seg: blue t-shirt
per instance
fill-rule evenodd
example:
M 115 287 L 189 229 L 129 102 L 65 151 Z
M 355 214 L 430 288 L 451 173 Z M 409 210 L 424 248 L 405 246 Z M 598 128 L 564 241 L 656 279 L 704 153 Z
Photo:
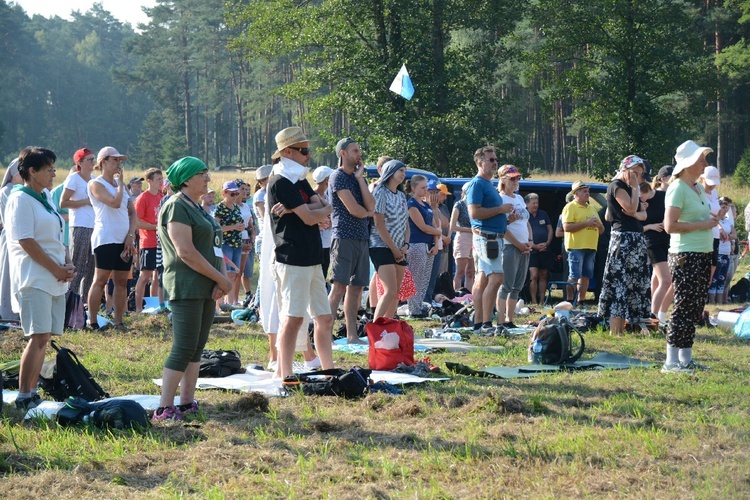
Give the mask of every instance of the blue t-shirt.
M 431 226 L 433 223 L 433 212 L 429 204 L 425 202 L 420 202 L 412 197 L 407 201 L 407 210 L 412 207 L 414 207 L 418 209 L 426 225 Z M 409 243 L 425 243 L 430 244 L 434 243 L 434 236 L 424 232 L 416 226 L 409 216 L 410 234 L 410 239 Z
M 543 210 L 538 209 L 536 217 L 529 212 L 529 223 L 531 227 L 534 244 L 546 243 L 548 236 L 548 230 L 547 226 L 552 224 L 547 213 Z
M 503 204 L 502 198 L 497 190 L 490 181 L 476 175 L 468 184 L 466 192 L 466 201 L 467 205 L 478 205 L 483 208 L 491 208 L 499 206 Z M 478 229 L 485 232 L 500 233 L 505 233 L 507 226 L 507 218 L 506 214 L 498 214 L 486 219 L 477 219 L 471 218 L 471 225 L 473 229 Z
M 358 218 L 351 215 L 344 204 L 339 198 L 337 191 L 342 190 L 348 190 L 359 205 L 364 206 L 363 199 L 359 183 L 354 174 L 348 174 L 340 168 L 331 173 L 329 180 L 328 196 L 332 203 L 333 211 L 331 216 L 332 228 L 332 237 L 339 239 L 369 240 L 369 218 Z

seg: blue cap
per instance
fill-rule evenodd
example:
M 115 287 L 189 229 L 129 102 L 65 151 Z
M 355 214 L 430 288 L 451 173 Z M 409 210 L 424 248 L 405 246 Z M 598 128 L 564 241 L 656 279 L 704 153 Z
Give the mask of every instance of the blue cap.
M 429 180 L 427 184 L 427 189 L 432 191 L 433 190 L 439 190 L 438 183 L 437 181 L 433 180 Z
M 228 191 L 237 191 L 240 189 L 239 188 L 236 182 L 232 181 L 225 181 L 223 185 L 222 189 Z

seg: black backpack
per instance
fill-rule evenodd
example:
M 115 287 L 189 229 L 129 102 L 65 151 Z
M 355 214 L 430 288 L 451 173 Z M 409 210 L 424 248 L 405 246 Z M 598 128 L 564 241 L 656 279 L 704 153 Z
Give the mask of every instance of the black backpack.
M 444 272 L 439 275 L 436 281 L 434 289 L 433 297 L 430 297 L 431 301 L 436 294 L 443 294 L 449 299 L 453 299 L 456 295 L 453 286 L 453 282 L 451 274 L 448 272 Z
M 244 372 L 239 354 L 236 350 L 225 351 L 227 350 L 203 350 L 201 357 L 199 375 L 201 377 L 225 377 L 234 374 Z
M 732 285 L 729 291 L 730 299 L 734 302 L 747 302 L 750 289 L 750 282 L 747 278 L 743 277 L 737 281 L 734 285 Z
M 332 369 L 296 374 L 286 377 L 281 384 L 286 391 L 300 391 L 306 395 L 320 395 L 337 396 L 351 399 L 361 397 L 368 393 L 370 385 L 369 377 L 372 370 L 354 367 L 347 371 L 340 369 Z
M 64 407 L 60 409 L 56 417 L 59 424 L 64 426 L 71 425 L 76 425 L 83 422 L 88 422 L 100 428 L 119 429 L 139 428 L 144 429 L 151 425 L 146 410 L 136 401 L 121 399 L 113 399 L 98 403 L 92 403 L 77 397 L 71 397 L 66 400 Z
M 583 335 L 576 329 L 564 318 L 560 318 L 559 322 L 545 325 L 540 331 L 538 337 L 542 347 L 541 352 L 541 364 L 553 365 L 573 363 L 579 359 L 584 352 L 585 346 Z M 580 343 L 576 342 L 580 339 Z
M 39 378 L 39 385 L 52 397 L 57 401 L 65 401 L 70 397 L 79 397 L 87 401 L 96 401 L 110 397 L 93 378 L 89 371 L 85 368 L 72 351 L 66 348 L 59 347 L 56 342 L 52 340 L 51 345 L 57 352 L 52 379 Z

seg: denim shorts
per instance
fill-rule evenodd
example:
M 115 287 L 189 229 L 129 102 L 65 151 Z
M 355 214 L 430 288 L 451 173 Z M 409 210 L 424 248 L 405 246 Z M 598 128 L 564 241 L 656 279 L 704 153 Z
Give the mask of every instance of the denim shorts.
M 499 248 L 498 257 L 494 259 L 487 258 L 486 246 L 487 238 L 477 234 L 473 234 L 472 242 L 473 246 L 475 269 L 476 274 L 483 273 L 487 276 L 491 274 L 503 274 L 503 257 L 504 241 L 502 238 L 498 239 Z
M 242 251 L 241 247 L 231 247 L 227 244 L 223 244 L 222 249 L 224 256 L 232 262 L 239 268 L 241 261 Z M 227 273 L 237 273 L 237 271 L 229 266 L 227 266 Z
M 574 250 L 568 250 L 569 280 L 577 280 L 583 277 L 591 279 L 594 275 L 596 250 Z

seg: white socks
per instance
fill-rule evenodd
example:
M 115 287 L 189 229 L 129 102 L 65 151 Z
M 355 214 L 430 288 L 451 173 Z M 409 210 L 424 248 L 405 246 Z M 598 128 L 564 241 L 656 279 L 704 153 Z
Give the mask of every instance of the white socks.
M 679 361 L 679 353 L 680 349 L 671 345 L 667 344 L 666 364 L 673 364 Z
M 660 323 L 665 323 L 667 320 L 666 313 L 667 315 L 666 311 L 662 311 L 664 312 L 658 312 L 657 315 L 657 319 L 658 319 Z
M 682 348 L 684 349 L 679 349 L 679 360 L 682 365 L 686 365 L 692 361 L 692 348 Z

